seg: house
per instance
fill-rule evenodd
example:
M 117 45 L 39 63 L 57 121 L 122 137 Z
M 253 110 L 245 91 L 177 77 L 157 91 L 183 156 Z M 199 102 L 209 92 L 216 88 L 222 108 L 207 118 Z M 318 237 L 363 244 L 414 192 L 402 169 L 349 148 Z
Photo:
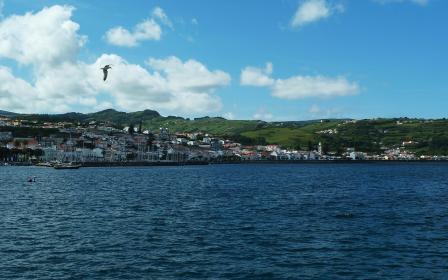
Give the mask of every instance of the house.
M 54 161 L 58 159 L 58 152 L 56 148 L 56 146 L 52 147 L 46 147 L 42 148 L 43 152 L 43 156 L 42 154 L 41 159 L 42 160 L 46 162 Z
M 6 142 L 12 140 L 13 136 L 12 137 L 12 132 L 8 132 L 10 131 L 6 132 L 0 132 L 0 142 Z
M 265 146 L 266 150 L 267 151 L 272 152 L 276 151 L 274 152 L 278 152 L 280 149 L 278 145 L 267 145 Z
M 14 138 L 12 141 L 12 142 L 7 143 L 7 148 L 10 149 L 16 148 L 17 149 L 36 149 L 40 147 L 38 142 L 36 139 L 32 138 Z

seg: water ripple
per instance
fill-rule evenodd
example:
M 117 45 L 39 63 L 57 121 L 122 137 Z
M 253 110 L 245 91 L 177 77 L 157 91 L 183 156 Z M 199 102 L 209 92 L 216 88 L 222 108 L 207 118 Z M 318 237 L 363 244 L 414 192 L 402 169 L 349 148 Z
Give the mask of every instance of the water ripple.
M 95 169 L 59 170 L 31 167 L 0 167 L 0 276 L 6 279 L 411 279 L 445 279 L 448 268 L 448 164 L 404 164 L 330 165 L 242 165 Z M 28 176 L 37 176 L 37 183 L 25 182 Z

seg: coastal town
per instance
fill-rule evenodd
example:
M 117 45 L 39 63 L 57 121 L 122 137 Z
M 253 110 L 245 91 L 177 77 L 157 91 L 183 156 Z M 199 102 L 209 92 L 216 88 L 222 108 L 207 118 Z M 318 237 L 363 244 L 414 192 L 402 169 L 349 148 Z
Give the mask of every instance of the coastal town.
M 246 146 L 231 140 L 210 135 L 206 131 L 185 133 L 171 131 L 167 128 L 161 128 L 157 131 L 144 130 L 141 125 L 121 128 L 114 127 L 111 123 L 91 121 L 85 124 L 68 122 L 47 122 L 41 123 L 30 121 L 24 121 L 2 116 L 0 120 L 0 163 L 5 164 L 18 164 L 29 165 L 33 164 L 50 165 L 56 163 L 75 163 L 87 166 L 100 166 L 110 164 L 124 165 L 160 163 L 175 164 L 222 163 L 296 161 L 329 161 L 368 160 L 383 161 L 400 160 L 404 161 L 427 160 L 448 160 L 447 156 L 417 156 L 405 148 L 408 143 L 404 142 L 401 147 L 395 147 L 385 148 L 382 154 L 371 154 L 351 148 L 346 148 L 344 152 L 340 154 L 333 152 L 324 152 L 320 142 L 313 149 L 305 150 L 297 150 L 287 149 L 276 144 Z M 29 135 L 25 137 L 17 137 L 14 132 L 18 129 L 30 131 L 48 130 L 54 132 L 47 135 Z

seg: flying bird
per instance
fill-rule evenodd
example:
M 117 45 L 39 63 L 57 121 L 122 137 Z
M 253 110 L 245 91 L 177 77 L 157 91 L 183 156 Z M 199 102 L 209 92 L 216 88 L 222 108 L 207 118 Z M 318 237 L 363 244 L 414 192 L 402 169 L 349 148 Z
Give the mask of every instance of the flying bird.
M 106 65 L 102 68 L 99 68 L 103 70 L 104 78 L 103 76 L 103 81 L 106 81 L 108 74 L 108 70 L 112 68 L 110 65 Z

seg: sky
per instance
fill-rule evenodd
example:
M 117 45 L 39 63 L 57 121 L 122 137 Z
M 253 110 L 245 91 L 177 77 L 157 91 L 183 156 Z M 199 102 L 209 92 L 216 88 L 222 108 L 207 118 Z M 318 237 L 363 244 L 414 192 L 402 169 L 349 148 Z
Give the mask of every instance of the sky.
M 109 108 L 129 112 L 147 109 L 158 110 L 161 114 L 187 117 L 220 116 L 230 119 L 259 119 L 269 121 L 298 120 L 329 118 L 352 118 L 401 117 L 440 118 L 447 117 L 448 99 L 448 1 L 441 0 L 153 0 L 120 1 L 116 0 L 0 0 L 0 110 L 27 113 L 93 112 Z M 112 64 L 108 79 L 103 81 L 101 66 Z

